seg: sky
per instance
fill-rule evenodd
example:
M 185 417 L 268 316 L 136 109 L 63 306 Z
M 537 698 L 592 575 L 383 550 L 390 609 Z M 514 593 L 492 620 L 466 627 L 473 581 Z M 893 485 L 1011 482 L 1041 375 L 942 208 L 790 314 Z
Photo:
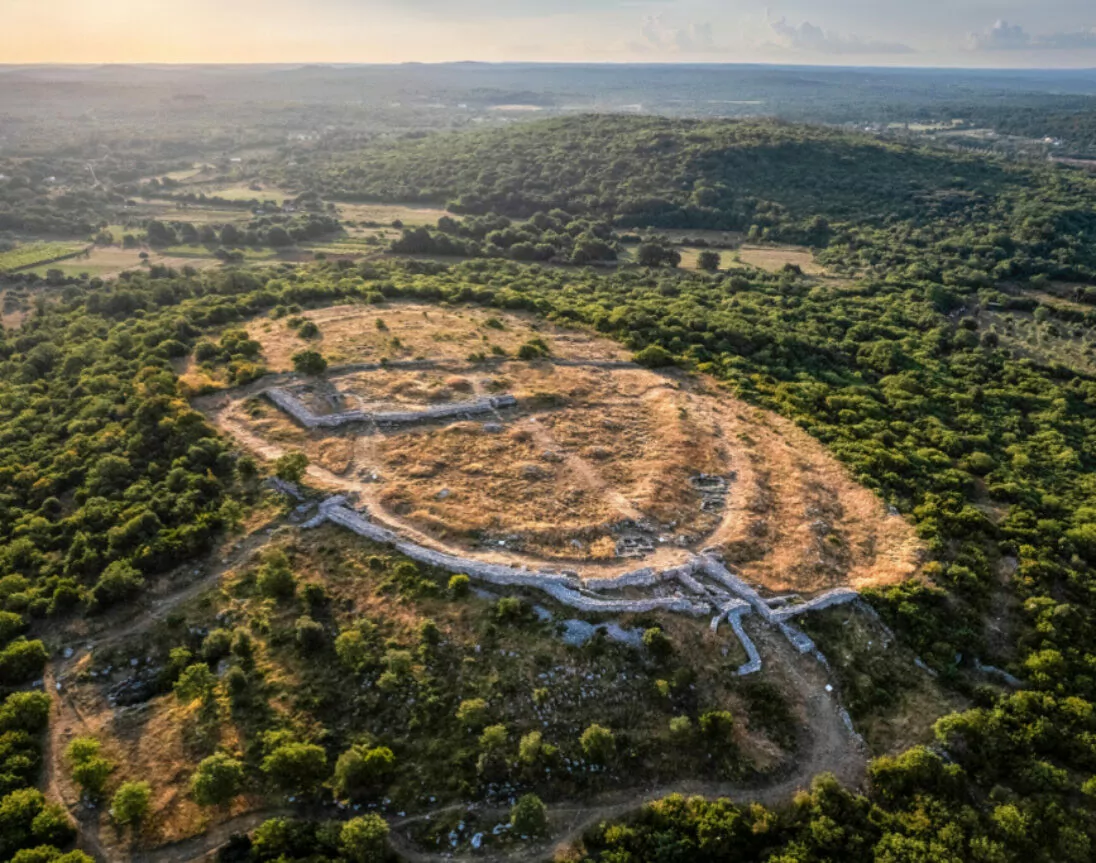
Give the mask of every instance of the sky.
M 441 62 L 455 60 L 573 62 L 697 62 L 925 66 L 1096 68 L 1096 0 L 802 0 L 603 0 L 91 0 L 0 0 L 0 63 L 173 63 L 330 62 L 353 63 Z

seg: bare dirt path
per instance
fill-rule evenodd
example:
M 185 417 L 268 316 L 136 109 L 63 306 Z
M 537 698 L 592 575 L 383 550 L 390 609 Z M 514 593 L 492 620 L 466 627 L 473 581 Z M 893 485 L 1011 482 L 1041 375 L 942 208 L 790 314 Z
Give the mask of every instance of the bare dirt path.
M 578 483 L 608 502 L 616 510 L 619 517 L 638 522 L 644 521 L 647 517 L 620 493 L 611 488 L 595 467 L 587 460 L 573 452 L 565 449 L 561 456 L 563 466 Z M 517 427 L 530 431 L 538 447 L 545 451 L 560 452 L 560 447 L 550 432 L 536 416 L 525 419 Z

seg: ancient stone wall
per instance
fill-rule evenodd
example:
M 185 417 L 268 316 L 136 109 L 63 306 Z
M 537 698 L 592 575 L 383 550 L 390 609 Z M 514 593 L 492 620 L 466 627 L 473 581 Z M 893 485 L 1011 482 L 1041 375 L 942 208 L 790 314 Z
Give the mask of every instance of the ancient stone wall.
M 745 614 L 749 613 L 749 607 L 735 609 L 728 613 L 728 620 L 741 644 L 747 653 L 748 661 L 737 669 L 738 676 L 746 676 L 760 671 L 762 667 L 762 659 L 756 646 L 745 630 L 742 621 Z
M 838 588 L 822 594 L 806 602 L 787 606 L 773 611 L 773 618 L 778 621 L 784 621 L 808 612 L 820 611 L 832 607 L 845 604 L 859 600 L 860 596 L 857 592 L 846 588 Z
M 722 620 L 727 619 L 747 654 L 748 661 L 737 670 L 738 675 L 754 674 L 763 667 L 759 651 L 743 627 L 742 617 L 754 611 L 769 625 L 777 627 L 799 653 L 813 653 L 825 665 L 829 666 L 810 638 L 789 622 L 794 616 L 859 600 L 859 594 L 847 589 L 835 589 L 804 603 L 785 605 L 767 600 L 719 561 L 712 553 L 704 552 L 681 566 L 659 571 L 649 567 L 612 578 L 591 579 L 585 582 L 574 573 L 532 572 L 527 569 L 489 563 L 439 552 L 401 538 L 399 534 L 374 523 L 346 506 L 346 498 L 339 496 L 323 501 L 316 516 L 303 525 L 313 529 L 328 520 L 372 541 L 388 545 L 414 561 L 492 585 L 541 590 L 563 605 L 589 613 L 634 614 L 663 611 L 699 616 L 718 611 L 710 626 L 714 633 Z M 606 599 L 593 591 L 654 587 L 675 580 L 695 597 L 691 599 L 680 594 L 632 599 Z M 702 583 L 700 576 L 708 578 L 719 587 Z
M 371 522 L 344 506 L 341 498 L 322 503 L 319 515 L 307 522 L 305 527 L 315 527 L 328 520 L 372 541 L 387 544 L 414 561 L 494 585 L 529 588 L 544 591 L 564 605 L 591 613 L 644 613 L 661 610 L 694 615 L 709 614 L 711 609 L 710 604 L 693 602 L 682 597 L 657 597 L 633 600 L 609 600 L 589 595 L 580 579 L 573 576 L 554 573 L 534 572 L 445 554 L 402 539 L 396 533 Z
M 290 391 L 277 387 L 266 390 L 265 394 L 273 403 L 299 423 L 309 429 L 324 428 L 335 428 L 352 423 L 375 423 L 381 425 L 407 425 L 491 413 L 496 410 L 515 406 L 518 402 L 513 395 L 507 394 L 466 402 L 457 402 L 444 404 L 418 411 L 372 413 L 356 410 L 320 415 L 314 413 Z

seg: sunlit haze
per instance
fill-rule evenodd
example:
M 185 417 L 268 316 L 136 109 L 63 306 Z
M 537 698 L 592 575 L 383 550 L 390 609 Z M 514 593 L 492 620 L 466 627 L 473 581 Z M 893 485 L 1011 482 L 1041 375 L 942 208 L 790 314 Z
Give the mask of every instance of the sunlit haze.
M 927 0 L 914 4 L 901 0 L 814 2 L 775 2 L 768 6 L 742 0 L 554 0 L 449 0 L 259 0 L 167 2 L 160 0 L 4 0 L 0 5 L 0 63 L 59 63 L 324 62 L 375 63 L 452 61 L 758 62 L 863 65 L 1010 67 L 1096 67 L 1096 4 L 1083 0 L 1005 0 L 993 4 L 972 0 Z

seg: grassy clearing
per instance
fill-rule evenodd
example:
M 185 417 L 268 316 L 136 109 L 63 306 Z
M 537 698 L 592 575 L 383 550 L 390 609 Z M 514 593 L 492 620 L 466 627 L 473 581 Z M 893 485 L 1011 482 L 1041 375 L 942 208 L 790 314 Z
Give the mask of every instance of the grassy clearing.
M 76 254 L 87 248 L 87 243 L 81 242 L 37 242 L 18 246 L 10 251 L 0 252 L 0 272 L 5 271 L 11 272 L 28 269 L 42 263 L 53 261 L 66 256 Z
M 408 226 L 435 225 L 440 218 L 454 215 L 445 209 L 414 205 L 338 203 L 339 216 L 344 220 L 358 222 L 373 222 L 389 226 L 395 221 L 399 221 Z
M 147 219 L 152 218 L 168 221 L 186 221 L 197 225 L 210 224 L 224 224 L 233 223 L 238 224 L 250 220 L 251 214 L 247 209 L 181 204 L 170 201 L 143 199 L 136 199 L 137 205 L 131 212 L 134 216 Z
M 162 265 L 172 267 L 190 266 L 201 269 L 222 265 L 205 247 L 183 247 L 150 251 L 147 261 L 140 258 L 142 249 L 125 249 L 119 246 L 94 247 L 88 256 L 34 267 L 30 271 L 43 278 L 51 270 L 58 270 L 65 276 L 110 278 L 123 272 L 151 265 Z M 252 259 L 256 263 L 261 263 L 271 258 L 259 256 Z
M 260 183 L 249 183 L 245 182 L 222 187 L 214 186 L 204 187 L 192 191 L 200 191 L 210 197 L 215 197 L 230 201 L 248 202 L 253 200 L 264 201 L 273 200 L 280 203 L 284 201 L 296 197 L 294 193 L 277 187 Z M 258 185 L 258 189 L 251 188 Z
M 170 257 L 186 259 L 192 258 L 197 259 L 208 259 L 217 260 L 210 248 L 200 245 L 181 245 L 168 247 L 158 251 L 163 257 Z M 287 257 L 292 257 L 292 252 L 281 253 L 269 248 L 261 248 L 244 247 L 233 250 L 242 254 L 245 261 L 250 262 L 268 261 L 283 254 Z
M 383 237 L 384 231 L 373 231 L 358 235 L 341 237 L 303 246 L 313 253 L 320 253 L 332 256 L 359 256 L 378 253 L 385 250 L 387 243 Z
M 771 272 L 778 272 L 788 265 L 798 266 L 805 275 L 826 275 L 826 269 L 816 262 L 811 251 L 805 248 L 796 247 L 742 246 L 736 253 L 737 260 L 754 267 Z

